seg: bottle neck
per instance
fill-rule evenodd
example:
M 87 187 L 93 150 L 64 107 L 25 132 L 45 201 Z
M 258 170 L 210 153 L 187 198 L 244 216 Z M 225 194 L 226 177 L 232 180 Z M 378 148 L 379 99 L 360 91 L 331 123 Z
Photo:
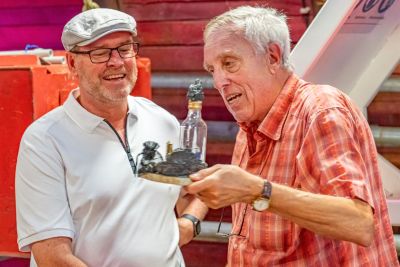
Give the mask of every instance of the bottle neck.
M 188 106 L 189 111 L 192 110 L 197 110 L 201 111 L 202 105 L 202 101 L 190 101 L 189 99 Z

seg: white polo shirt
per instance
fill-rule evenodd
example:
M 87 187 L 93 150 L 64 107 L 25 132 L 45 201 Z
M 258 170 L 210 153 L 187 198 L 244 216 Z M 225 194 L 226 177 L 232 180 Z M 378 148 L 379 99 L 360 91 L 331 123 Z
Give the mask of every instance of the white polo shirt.
M 21 141 L 16 169 L 16 194 L 18 245 L 21 251 L 30 251 L 30 244 L 47 238 L 65 236 L 73 239 L 73 253 L 90 266 L 123 266 L 148 267 L 185 266 L 178 245 L 179 232 L 174 212 L 174 207 L 181 187 L 148 181 L 134 176 L 126 153 L 116 134 L 103 119 L 86 111 L 75 99 L 80 94 L 77 88 L 69 96 L 64 104 L 35 121 L 25 132 Z M 134 159 L 141 152 L 145 141 L 155 141 L 160 145 L 159 152 L 165 156 L 167 140 L 178 146 L 179 123 L 171 114 L 147 99 L 129 96 L 128 103 L 127 137 Z M 33 260 L 30 266 L 36 266 Z

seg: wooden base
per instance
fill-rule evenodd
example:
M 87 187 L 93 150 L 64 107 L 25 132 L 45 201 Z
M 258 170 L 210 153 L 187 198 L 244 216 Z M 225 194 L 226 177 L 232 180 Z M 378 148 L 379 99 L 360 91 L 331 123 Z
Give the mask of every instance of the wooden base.
M 183 186 L 188 185 L 192 183 L 191 179 L 188 177 L 184 177 L 168 176 L 159 174 L 151 173 L 143 173 L 145 174 L 140 174 L 139 177 L 142 178 L 153 181 L 158 182 L 172 184 L 179 185 Z

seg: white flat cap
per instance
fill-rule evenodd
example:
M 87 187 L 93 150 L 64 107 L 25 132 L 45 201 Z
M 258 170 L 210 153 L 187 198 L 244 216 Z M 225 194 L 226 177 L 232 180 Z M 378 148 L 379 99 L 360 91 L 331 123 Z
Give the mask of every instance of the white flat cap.
M 133 36 L 137 36 L 136 27 L 136 20 L 131 16 L 118 10 L 103 8 L 97 8 L 88 10 L 81 13 L 72 18 L 64 27 L 61 40 L 65 50 L 69 51 L 76 46 L 84 46 L 89 44 L 110 33 L 122 31 L 130 32 Z

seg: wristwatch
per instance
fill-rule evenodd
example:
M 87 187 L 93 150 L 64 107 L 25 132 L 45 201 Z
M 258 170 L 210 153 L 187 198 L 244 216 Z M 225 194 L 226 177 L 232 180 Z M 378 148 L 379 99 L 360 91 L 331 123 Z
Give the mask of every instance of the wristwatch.
M 180 217 L 185 218 L 191 221 L 192 221 L 193 225 L 193 237 L 195 237 L 200 234 L 201 230 L 201 224 L 199 219 L 192 215 L 188 214 L 184 214 Z
M 261 194 L 257 199 L 253 201 L 252 205 L 254 210 L 257 211 L 264 211 L 268 209 L 269 208 L 269 204 L 272 191 L 272 185 L 269 181 L 265 180 L 264 183 L 263 190 Z

